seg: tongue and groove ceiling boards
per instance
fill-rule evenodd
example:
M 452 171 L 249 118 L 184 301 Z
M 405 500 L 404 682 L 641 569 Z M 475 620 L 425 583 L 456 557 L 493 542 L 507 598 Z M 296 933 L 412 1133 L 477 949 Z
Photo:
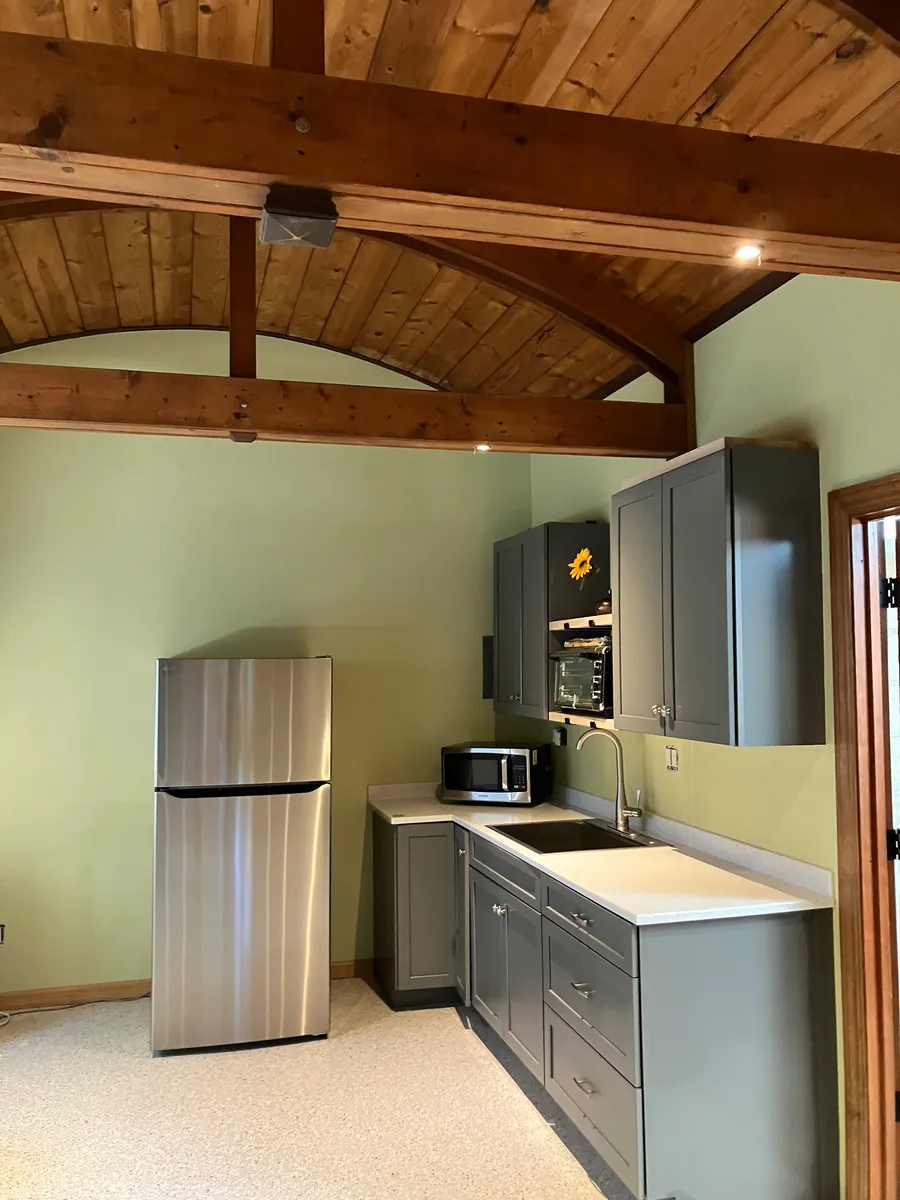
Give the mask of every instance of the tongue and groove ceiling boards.
M 325 72 L 330 75 L 657 122 L 894 152 L 900 149 L 900 58 L 863 18 L 848 19 L 848 5 L 789 0 L 325 0 Z M 257 329 L 360 353 L 450 390 L 580 397 L 596 394 L 656 363 L 663 375 L 683 336 L 697 336 L 787 278 L 764 270 L 600 254 L 370 236 L 340 229 L 328 250 L 257 247 Z M 228 318 L 228 218 L 213 214 L 116 209 L 26 198 L 0 193 L 0 346 L 18 345 L 88 331 L 157 326 L 225 326 Z M 271 62 L 271 0 L 2 0 L 0 30 L 115 44 L 256 64 Z M 621 320 L 607 319 L 621 300 Z

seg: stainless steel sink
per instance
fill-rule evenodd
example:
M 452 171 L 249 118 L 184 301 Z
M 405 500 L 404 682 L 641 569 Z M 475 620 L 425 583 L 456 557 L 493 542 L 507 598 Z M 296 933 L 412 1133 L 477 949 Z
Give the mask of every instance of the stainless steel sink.
M 617 848 L 641 848 L 660 844 L 652 839 L 634 832 L 622 833 L 611 826 L 595 820 L 556 820 L 528 823 L 511 823 L 487 827 L 540 853 L 554 853 Z

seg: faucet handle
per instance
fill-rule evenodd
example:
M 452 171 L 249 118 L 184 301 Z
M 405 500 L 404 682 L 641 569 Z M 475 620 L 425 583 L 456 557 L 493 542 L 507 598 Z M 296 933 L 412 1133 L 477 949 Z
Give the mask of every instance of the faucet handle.
M 639 787 L 635 793 L 635 798 L 636 802 L 634 807 L 627 807 L 622 810 L 624 816 L 628 818 L 639 818 L 643 816 L 643 811 L 640 806 L 641 790 Z

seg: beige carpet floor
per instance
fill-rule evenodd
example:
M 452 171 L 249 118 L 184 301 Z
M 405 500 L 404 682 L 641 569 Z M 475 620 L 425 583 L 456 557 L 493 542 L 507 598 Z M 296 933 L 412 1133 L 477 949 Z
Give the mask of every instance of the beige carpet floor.
M 18 1017 L 0 1031 L 0 1198 L 6 1200 L 452 1200 L 598 1200 L 599 1191 L 515 1083 L 452 1008 L 394 1014 L 359 980 L 333 986 L 333 1033 L 329 1040 L 221 1053 L 151 1058 L 148 1044 L 149 1004 L 145 1001 L 99 1005 L 63 1012 Z

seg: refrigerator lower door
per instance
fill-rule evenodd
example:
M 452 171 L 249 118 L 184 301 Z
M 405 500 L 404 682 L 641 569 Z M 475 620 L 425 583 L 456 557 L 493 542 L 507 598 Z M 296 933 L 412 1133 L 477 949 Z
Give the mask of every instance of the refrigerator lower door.
M 269 795 L 227 795 L 183 797 L 164 792 L 156 794 L 155 833 L 151 1044 L 154 1051 L 225 1045 L 325 1033 L 329 1030 L 331 785 L 325 784 L 306 791 Z

